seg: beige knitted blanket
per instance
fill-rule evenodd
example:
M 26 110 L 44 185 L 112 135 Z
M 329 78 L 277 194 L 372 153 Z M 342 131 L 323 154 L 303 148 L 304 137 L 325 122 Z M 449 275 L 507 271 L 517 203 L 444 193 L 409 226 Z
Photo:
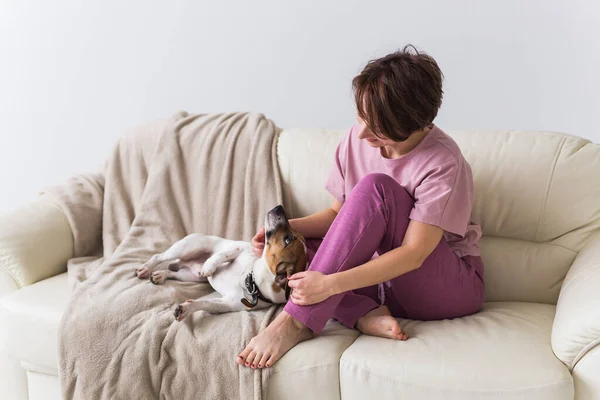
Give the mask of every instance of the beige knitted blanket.
M 59 366 L 63 397 L 68 399 L 261 399 L 266 392 L 267 370 L 253 370 L 236 365 L 235 358 L 251 338 L 267 325 L 279 309 L 212 315 L 201 310 L 182 322 L 175 322 L 173 307 L 189 298 L 197 298 L 212 291 L 209 285 L 171 281 L 159 286 L 135 277 L 135 269 L 153 254 L 162 251 L 187 234 L 196 232 L 240 240 L 250 240 L 261 224 L 267 211 L 283 201 L 276 155 L 276 143 L 280 129 L 262 115 L 243 113 L 196 115 L 178 113 L 169 120 L 147 125 L 121 138 L 109 157 L 101 174 L 76 176 L 63 185 L 51 188 L 45 192 L 67 215 L 74 234 L 75 258 L 69 261 L 69 278 L 73 289 L 72 298 L 61 323 L 59 337 Z

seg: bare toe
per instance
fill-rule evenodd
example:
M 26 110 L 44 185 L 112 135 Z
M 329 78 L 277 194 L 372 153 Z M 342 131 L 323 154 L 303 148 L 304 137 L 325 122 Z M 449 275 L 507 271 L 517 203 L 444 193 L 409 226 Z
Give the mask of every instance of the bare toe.
M 251 364 L 251 368 L 254 369 L 258 368 L 258 365 L 260 361 L 263 357 L 263 354 L 259 353 L 256 354 L 256 355 L 250 364 Z
M 245 364 L 245 366 L 249 367 L 253 362 L 256 356 L 256 352 L 253 350 L 246 359 Z
M 313 337 L 313 332 L 296 320 L 283 310 L 267 328 L 252 339 L 242 354 L 238 358 L 238 363 L 255 368 L 270 367 L 289 350 L 302 341 L 307 340 Z
M 407 336 L 406 332 L 402 331 L 401 327 L 397 320 L 393 319 L 395 320 L 389 322 L 390 324 L 390 329 L 392 336 L 396 339 L 401 340 L 403 341 L 408 339 L 408 334 Z
M 264 354 L 260 360 L 259 360 L 257 365 L 259 369 L 265 367 L 266 363 L 269 358 L 269 356 L 268 354 Z
M 408 339 L 408 335 L 403 331 L 398 321 L 390 315 L 387 307 L 383 306 L 368 313 L 364 316 L 360 318 L 355 327 L 361 332 L 368 335 L 399 340 L 403 341 Z
M 252 351 L 252 347 L 249 345 L 237 356 L 236 361 L 237 363 L 241 365 L 245 363 L 248 356 L 251 352 Z
M 265 367 L 268 368 L 272 366 L 276 360 L 275 360 L 271 355 L 267 361 L 266 360 Z

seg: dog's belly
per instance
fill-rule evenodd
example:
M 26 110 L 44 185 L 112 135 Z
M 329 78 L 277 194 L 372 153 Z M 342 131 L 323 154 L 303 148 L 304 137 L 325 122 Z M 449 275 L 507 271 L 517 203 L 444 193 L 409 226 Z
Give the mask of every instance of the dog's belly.
M 244 295 L 243 289 L 240 284 L 241 278 L 246 271 L 250 271 L 251 265 L 253 265 L 256 259 L 251 253 L 244 252 L 228 265 L 225 265 L 217 269 L 217 271 L 212 276 L 208 277 L 209 284 L 224 297 L 237 298 L 242 299 Z

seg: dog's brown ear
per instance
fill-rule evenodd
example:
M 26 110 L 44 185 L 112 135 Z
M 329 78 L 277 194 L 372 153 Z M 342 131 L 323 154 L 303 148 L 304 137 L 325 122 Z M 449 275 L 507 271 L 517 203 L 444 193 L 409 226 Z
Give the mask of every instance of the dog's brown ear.
M 304 236 L 299 232 L 297 231 L 293 231 L 295 236 L 304 244 L 306 244 L 306 240 Z
M 286 301 L 289 300 L 290 295 L 292 290 L 288 283 L 286 283 L 285 288 L 285 297 Z
M 297 260 L 296 261 L 294 268 L 294 273 L 296 273 L 301 272 L 306 270 L 307 262 L 307 255 L 305 251 L 303 251 L 299 256 Z

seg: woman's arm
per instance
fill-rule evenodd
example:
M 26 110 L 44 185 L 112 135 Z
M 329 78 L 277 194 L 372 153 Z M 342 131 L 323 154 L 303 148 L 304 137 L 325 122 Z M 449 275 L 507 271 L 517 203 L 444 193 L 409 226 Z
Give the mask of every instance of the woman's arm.
M 412 220 L 409 224 L 404 240 L 401 246 L 361 265 L 348 270 L 327 275 L 314 271 L 305 271 L 297 273 L 290 277 L 289 286 L 294 289 L 291 295 L 293 303 L 299 305 L 309 305 L 318 303 L 334 295 L 356 289 L 381 283 L 397 277 L 420 267 L 425 260 L 439 244 L 444 232 L 442 228 Z
M 343 204 L 336 199 L 335 198 L 330 208 L 328 208 L 314 214 L 302 218 L 292 219 L 289 222 L 291 227 L 302 234 L 305 238 L 323 238 L 329 229 Z
M 401 246 L 363 264 L 351 269 L 329 275 L 332 291 L 331 295 L 378 284 L 390 280 L 420 267 L 425 260 L 437 246 L 442 238 L 444 231 L 439 227 L 411 220 L 407 229 L 403 242 Z

